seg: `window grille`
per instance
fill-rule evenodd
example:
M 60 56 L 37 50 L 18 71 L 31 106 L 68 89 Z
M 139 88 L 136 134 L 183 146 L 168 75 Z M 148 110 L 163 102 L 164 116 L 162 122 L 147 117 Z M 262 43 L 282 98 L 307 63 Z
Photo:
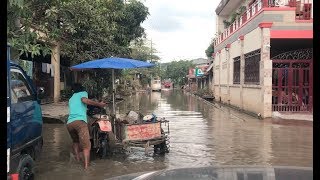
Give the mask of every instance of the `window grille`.
M 240 56 L 234 58 L 233 74 L 233 84 L 240 84 Z
M 260 84 L 260 61 L 261 57 L 260 53 L 261 51 L 262 50 L 258 49 L 254 51 L 252 51 L 244 55 L 245 57 L 245 70 L 244 77 L 245 75 L 244 83 L 247 84 Z

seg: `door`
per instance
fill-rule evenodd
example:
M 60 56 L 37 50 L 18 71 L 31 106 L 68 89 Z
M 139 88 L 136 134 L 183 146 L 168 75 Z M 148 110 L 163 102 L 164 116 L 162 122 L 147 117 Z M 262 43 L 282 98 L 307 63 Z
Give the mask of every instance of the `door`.
M 12 148 L 12 152 L 17 151 L 22 148 L 29 144 L 34 140 L 41 136 L 42 130 L 42 117 L 40 105 L 38 104 L 36 94 L 34 90 L 30 85 L 30 81 L 28 80 L 26 75 L 19 67 L 13 66 L 10 70 L 10 88 L 11 110 L 11 122 Z
M 272 96 L 273 111 L 312 111 L 313 105 L 312 101 L 313 97 L 312 72 L 312 61 L 308 60 L 273 60 L 272 91 L 273 89 Z

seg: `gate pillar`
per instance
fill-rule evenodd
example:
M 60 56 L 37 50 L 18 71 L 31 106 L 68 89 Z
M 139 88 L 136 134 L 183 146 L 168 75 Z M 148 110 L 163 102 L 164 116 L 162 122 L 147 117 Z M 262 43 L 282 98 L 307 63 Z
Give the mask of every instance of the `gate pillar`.
M 262 118 L 272 117 L 272 60 L 270 60 L 270 29 L 272 25 L 272 23 L 261 23 L 260 27 L 261 29 L 261 37 L 262 41 L 261 46 L 261 52 L 260 71 L 260 75 L 261 95 L 261 100 L 263 105 L 261 108 L 261 114 Z

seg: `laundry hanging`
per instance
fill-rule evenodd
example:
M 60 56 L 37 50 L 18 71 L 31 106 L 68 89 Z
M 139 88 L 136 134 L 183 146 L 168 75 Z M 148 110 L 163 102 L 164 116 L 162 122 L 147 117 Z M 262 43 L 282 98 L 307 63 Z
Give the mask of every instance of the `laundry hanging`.
M 54 77 L 54 67 L 51 63 L 51 77 Z
M 42 72 L 45 73 L 47 72 L 47 63 L 42 63 Z
M 51 64 L 47 64 L 47 66 L 46 73 L 50 73 L 51 67 L 52 65 Z

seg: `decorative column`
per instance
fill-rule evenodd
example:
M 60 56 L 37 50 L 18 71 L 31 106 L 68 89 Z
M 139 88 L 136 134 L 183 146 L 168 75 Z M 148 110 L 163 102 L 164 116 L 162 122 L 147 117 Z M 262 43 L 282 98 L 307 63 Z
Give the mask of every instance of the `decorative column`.
M 272 22 L 264 22 L 259 24 L 259 26 L 261 29 L 261 40 L 262 38 L 261 46 L 261 50 L 260 71 L 260 76 L 261 94 L 261 98 L 263 106 L 261 108 L 261 114 L 262 118 L 271 117 L 272 115 L 272 60 L 270 60 L 270 47 L 271 49 L 270 42 L 270 29 L 272 25 Z
M 244 50 L 244 37 L 243 35 L 239 37 L 240 45 L 240 109 L 244 110 L 243 109 L 243 93 L 244 77 L 245 77 L 244 74 L 245 67 Z
M 53 46 L 52 46 L 51 63 L 54 69 L 54 103 L 59 102 L 60 98 L 60 89 L 61 91 L 60 84 L 60 42 L 55 42 Z
M 230 105 L 230 81 L 229 83 L 230 75 L 230 49 L 231 45 L 229 44 L 227 44 L 225 48 L 226 52 L 226 56 L 227 70 L 227 98 L 228 96 L 227 100 L 229 105 Z
M 216 54 L 214 53 L 212 53 L 213 60 L 212 65 L 212 78 L 211 83 L 212 81 L 211 86 L 212 90 L 214 97 L 215 95 L 215 87 L 214 86 L 216 82 L 214 81 L 215 75 L 215 66 Z
M 218 51 L 219 55 L 219 78 L 218 82 L 219 86 L 218 85 L 219 89 L 219 100 L 221 103 L 221 64 L 222 66 L 221 61 L 221 50 Z

